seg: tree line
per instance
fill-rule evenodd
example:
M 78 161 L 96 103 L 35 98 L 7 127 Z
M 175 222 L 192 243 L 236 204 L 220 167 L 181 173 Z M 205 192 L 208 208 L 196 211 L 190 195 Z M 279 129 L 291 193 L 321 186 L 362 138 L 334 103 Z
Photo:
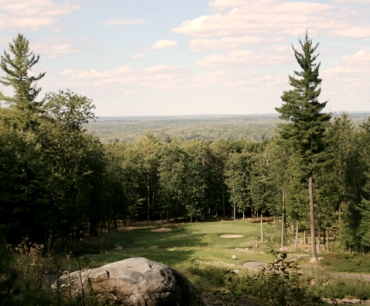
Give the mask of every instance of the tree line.
M 97 235 L 101 220 L 107 212 L 113 210 L 116 217 L 122 218 L 126 207 L 121 183 L 105 154 L 104 149 L 99 140 L 86 133 L 82 125 L 95 118 L 93 111 L 94 107 L 91 100 L 68 90 L 61 90 L 55 93 L 47 93 L 44 98 L 38 101 L 37 98 L 41 90 L 35 83 L 45 77 L 45 72 L 34 76 L 30 74 L 32 67 L 38 63 L 39 57 L 30 51 L 28 41 L 23 35 L 19 34 L 9 45 L 9 49 L 1 58 L 0 67 L 5 73 L 0 82 L 14 91 L 14 95 L 10 97 L 1 94 L 0 98 L 7 104 L 0 109 L 0 228 L 3 236 L 12 242 L 17 241 L 22 237 L 28 235 L 32 241 L 43 241 L 50 236 L 66 239 L 78 239 L 87 233 Z
M 36 85 L 46 74 L 30 75 L 31 69 L 40 59 L 30 51 L 27 39 L 20 33 L 9 45 L 9 51 L 1 57 L 0 68 L 6 73 L 0 82 L 14 90 L 14 97 L 0 96 L 6 105 L 0 109 L 0 230 L 7 241 L 15 241 L 27 235 L 34 241 L 44 241 L 48 238 L 77 240 L 85 235 L 98 235 L 100 231 L 116 229 L 118 220 L 168 220 L 185 217 L 192 222 L 217 217 L 229 218 L 274 216 L 282 225 L 281 245 L 285 246 L 287 226 L 293 226 L 296 232 L 310 230 L 314 239 L 323 236 L 324 247 L 329 249 L 329 233 L 334 233 L 349 250 L 367 251 L 370 246 L 370 158 L 370 119 L 365 120 L 357 129 L 347 114 L 334 118 L 322 112 L 326 103 L 318 101 L 320 91 L 319 64 L 315 64 L 316 57 L 314 53 L 317 48 L 307 36 L 301 41 L 302 52 L 294 50 L 297 61 L 302 69 L 289 79 L 293 89 L 282 94 L 283 105 L 276 109 L 287 123 L 278 125 L 274 138 L 258 142 L 248 141 L 241 137 L 237 140 L 180 140 L 175 137 L 161 141 L 149 131 L 135 143 L 121 142 L 102 145 L 97 138 L 85 132 L 84 125 L 95 118 L 92 101 L 69 90 L 46 94 L 43 99 L 37 101 L 40 90 Z

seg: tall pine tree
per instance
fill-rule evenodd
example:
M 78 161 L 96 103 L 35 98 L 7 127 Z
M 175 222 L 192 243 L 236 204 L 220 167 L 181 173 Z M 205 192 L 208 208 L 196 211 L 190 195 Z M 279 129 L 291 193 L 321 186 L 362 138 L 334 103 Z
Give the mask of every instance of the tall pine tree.
M 324 150 L 324 133 L 326 128 L 326 124 L 332 116 L 321 112 L 325 107 L 327 102 L 319 103 L 318 98 L 321 92 L 321 80 L 319 76 L 320 63 L 316 65 L 315 61 L 318 55 L 314 54 L 319 44 L 313 45 L 306 32 L 305 41 L 299 40 L 302 51 L 301 53 L 293 47 L 295 57 L 302 71 L 294 71 L 294 75 L 289 77 L 289 82 L 293 89 L 288 91 L 284 91 L 282 97 L 283 105 L 275 109 L 281 114 L 279 118 L 289 122 L 285 124 L 280 124 L 278 130 L 279 134 L 286 144 L 294 148 L 295 153 L 300 161 L 300 171 L 299 176 L 308 181 L 308 185 L 310 204 L 310 221 L 312 241 L 312 257 L 317 260 L 315 233 L 314 197 L 313 188 L 313 174 L 318 167 L 327 157 Z
M 11 97 L 7 97 L 0 93 L 0 100 L 5 101 L 13 111 L 7 116 L 1 116 L 7 121 L 15 123 L 15 126 L 27 129 L 35 124 L 35 116 L 42 112 L 42 102 L 37 102 L 36 99 L 42 88 L 38 88 L 36 83 L 44 77 L 45 73 L 41 73 L 35 76 L 31 76 L 29 73 L 33 66 L 37 64 L 39 60 L 39 56 L 30 51 L 28 40 L 21 34 L 18 34 L 11 44 L 9 42 L 9 53 L 4 50 L 4 55 L 0 57 L 0 67 L 6 75 L 0 79 L 0 83 L 7 87 L 12 87 L 14 91 L 14 95 Z

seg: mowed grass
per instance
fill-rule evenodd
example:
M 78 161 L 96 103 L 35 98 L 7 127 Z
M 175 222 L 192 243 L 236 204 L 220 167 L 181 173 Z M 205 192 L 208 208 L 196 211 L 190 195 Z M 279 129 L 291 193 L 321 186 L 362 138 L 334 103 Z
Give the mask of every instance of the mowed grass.
M 155 227 L 150 228 L 122 230 L 116 234 L 117 244 L 125 248 L 150 247 L 155 246 L 161 248 L 200 246 L 204 247 L 233 248 L 240 247 L 242 248 L 251 247 L 250 240 L 256 238 L 260 235 L 260 224 L 241 222 L 208 222 L 206 223 L 191 223 L 165 226 L 173 230 L 169 232 L 151 232 Z M 243 235 L 243 238 L 226 239 L 219 236 L 223 234 L 236 234 Z M 269 231 L 269 227 L 265 226 L 265 230 Z
M 113 262 L 134 257 L 143 257 L 172 266 L 180 271 L 189 266 L 194 264 L 198 261 L 215 263 L 220 262 L 228 264 L 240 265 L 245 261 L 249 260 L 266 261 L 271 261 L 271 255 L 262 253 L 260 248 L 255 248 L 253 244 L 257 241 L 260 234 L 260 224 L 256 223 L 242 222 L 220 221 L 222 222 L 214 222 L 192 223 L 168 225 L 163 226 L 173 229 L 168 232 L 151 232 L 152 229 L 158 228 L 158 226 L 146 226 L 142 228 L 138 226 L 132 227 L 125 227 L 115 233 L 107 234 L 110 239 L 114 239 L 116 245 L 122 247 L 122 250 L 116 250 L 110 251 L 100 254 L 87 254 L 82 257 L 80 263 L 84 269 L 88 267 L 92 268 Z M 236 238 L 228 239 L 219 237 L 223 234 L 234 234 L 243 235 L 243 238 Z M 250 248 L 252 252 L 244 252 L 235 250 L 235 248 Z M 264 231 L 267 233 L 271 232 L 271 228 L 264 223 Z M 236 255 L 237 260 L 232 260 L 232 255 Z M 72 268 L 73 270 L 78 268 L 74 264 Z

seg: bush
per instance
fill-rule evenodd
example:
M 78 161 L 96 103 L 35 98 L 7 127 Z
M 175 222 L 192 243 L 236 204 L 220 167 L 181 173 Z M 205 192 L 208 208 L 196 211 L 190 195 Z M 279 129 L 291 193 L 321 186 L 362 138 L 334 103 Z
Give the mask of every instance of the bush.
M 368 299 L 370 298 L 370 283 L 366 281 L 359 279 L 354 279 L 334 278 L 328 277 L 326 281 L 318 281 L 315 285 L 310 287 L 309 290 L 315 294 L 324 297 L 332 299 L 334 298 L 339 299 L 347 298 Z
M 256 275 L 248 275 L 238 281 L 237 292 L 252 296 L 257 299 L 257 303 L 260 305 L 273 306 L 283 306 L 287 305 L 292 306 L 306 306 L 323 305 L 325 304 L 316 293 L 308 290 L 301 282 L 301 275 L 299 271 L 297 262 L 286 262 L 285 260 L 287 256 L 285 253 L 270 251 L 274 257 L 273 263 L 266 269 L 260 272 Z

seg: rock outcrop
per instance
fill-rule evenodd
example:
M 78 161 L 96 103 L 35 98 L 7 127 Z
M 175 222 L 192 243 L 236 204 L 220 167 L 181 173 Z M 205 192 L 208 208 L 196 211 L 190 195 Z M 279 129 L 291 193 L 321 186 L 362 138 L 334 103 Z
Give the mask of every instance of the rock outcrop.
M 70 294 L 74 296 L 83 294 L 86 295 L 91 293 L 100 294 L 115 300 L 121 304 L 129 306 L 173 306 L 171 305 L 194 306 L 203 305 L 203 302 L 197 294 L 195 288 L 185 276 L 173 269 L 161 263 L 154 262 L 144 258 L 131 258 L 106 265 L 99 268 L 79 271 L 61 276 L 59 282 L 60 290 L 66 294 Z

